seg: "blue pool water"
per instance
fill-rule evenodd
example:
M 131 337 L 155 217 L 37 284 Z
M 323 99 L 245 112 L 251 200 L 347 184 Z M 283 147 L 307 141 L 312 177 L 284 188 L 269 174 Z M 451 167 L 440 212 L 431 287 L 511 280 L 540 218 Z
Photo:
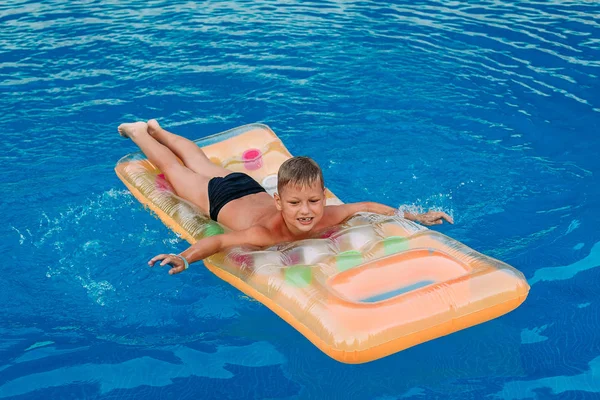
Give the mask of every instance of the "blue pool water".
M 0 398 L 21 399 L 210 399 L 600 399 L 600 181 L 600 79 L 600 5 L 593 1 L 336 1 L 234 1 L 201 3 L 166 1 L 10 1 L 0 4 L 0 197 L 2 206 L 0 284 Z M 507 262 L 523 272 L 532 287 L 523 306 L 506 316 L 367 364 L 347 365 L 332 361 L 276 315 L 208 272 L 200 263 L 176 277 L 145 266 L 155 253 L 181 251 L 187 246 L 134 200 L 112 171 L 118 159 L 136 147 L 116 134 L 118 123 L 156 117 L 167 128 L 193 139 L 251 122 L 267 123 L 295 155 L 310 155 L 322 165 L 328 186 L 345 202 L 371 200 L 391 205 L 441 209 L 453 214 L 456 224 L 434 228 L 481 252 Z

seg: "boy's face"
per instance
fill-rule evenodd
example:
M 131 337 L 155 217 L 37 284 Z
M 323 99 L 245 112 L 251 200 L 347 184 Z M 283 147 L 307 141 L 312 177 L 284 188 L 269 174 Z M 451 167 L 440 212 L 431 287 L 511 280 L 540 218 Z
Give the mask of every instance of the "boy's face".
M 318 223 L 321 219 L 323 215 L 325 204 L 325 194 L 320 182 L 318 181 L 309 186 L 298 186 L 291 183 L 285 186 L 280 193 L 274 195 L 276 202 L 277 209 L 282 212 L 283 219 L 292 233 L 297 234 L 310 232 Z

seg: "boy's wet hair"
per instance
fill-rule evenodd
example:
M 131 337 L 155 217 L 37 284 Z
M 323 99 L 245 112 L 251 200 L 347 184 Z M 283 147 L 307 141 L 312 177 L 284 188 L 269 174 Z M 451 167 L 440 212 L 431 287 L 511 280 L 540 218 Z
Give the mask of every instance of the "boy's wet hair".
M 309 157 L 298 156 L 286 160 L 280 167 L 278 173 L 278 180 L 277 187 L 279 194 L 284 187 L 290 183 L 301 187 L 314 185 L 313 184 L 318 181 L 324 190 L 324 183 L 321 169 L 317 163 Z

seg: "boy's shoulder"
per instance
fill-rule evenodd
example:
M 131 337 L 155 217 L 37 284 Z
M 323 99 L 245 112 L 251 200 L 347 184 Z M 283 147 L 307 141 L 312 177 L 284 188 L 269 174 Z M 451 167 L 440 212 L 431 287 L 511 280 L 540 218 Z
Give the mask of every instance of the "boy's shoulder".
M 271 223 L 272 224 L 260 224 L 254 225 L 245 230 L 240 232 L 248 242 L 250 244 L 261 246 L 269 246 L 278 243 L 282 241 L 281 229 L 277 226 Z
M 247 245 L 261 247 L 273 245 L 276 235 L 266 227 L 261 225 L 255 225 L 246 229 L 237 231 L 231 231 L 221 235 L 218 235 L 222 248 L 227 248 L 232 246 Z

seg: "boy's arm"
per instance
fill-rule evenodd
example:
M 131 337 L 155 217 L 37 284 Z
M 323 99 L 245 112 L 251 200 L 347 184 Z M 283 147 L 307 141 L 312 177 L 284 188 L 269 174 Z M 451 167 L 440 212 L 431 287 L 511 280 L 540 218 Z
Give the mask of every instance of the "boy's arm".
M 186 269 L 192 263 L 209 257 L 229 247 L 241 245 L 249 245 L 262 247 L 274 244 L 272 236 L 266 228 L 262 227 L 252 227 L 243 231 L 236 231 L 204 238 L 198 241 L 179 255 L 173 254 L 161 254 L 154 257 L 148 262 L 149 266 L 153 266 L 157 261 L 161 261 L 160 266 L 164 266 L 168 264 L 173 265 L 168 274 L 174 274 L 179 273 Z
M 329 226 L 339 224 L 359 212 L 369 212 L 386 215 L 394 215 L 398 210 L 394 208 L 381 204 L 373 202 L 361 202 L 357 203 L 353 203 L 331 206 L 326 206 L 326 219 L 325 224 Z
M 330 218 L 327 222 L 331 225 L 336 225 L 344 221 L 353 215 L 359 212 L 368 212 L 392 216 L 400 213 L 400 210 L 386 205 L 374 202 L 359 202 L 334 206 L 330 206 L 329 216 Z M 422 214 L 415 214 L 404 212 L 402 216 L 406 219 L 418 222 L 424 225 L 433 225 L 442 224 L 445 219 L 448 223 L 453 223 L 453 219 L 444 212 L 429 211 L 429 212 Z

